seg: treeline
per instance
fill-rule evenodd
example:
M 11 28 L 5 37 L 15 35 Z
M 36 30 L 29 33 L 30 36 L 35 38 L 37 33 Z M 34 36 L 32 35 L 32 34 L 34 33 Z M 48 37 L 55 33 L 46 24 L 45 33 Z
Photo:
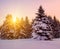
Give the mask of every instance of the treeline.
M 6 19 L 3 24 L 0 28 L 0 38 L 3 39 L 20 39 L 27 38 L 31 38 L 32 25 L 31 24 L 29 21 L 28 16 L 27 18 L 27 15 L 25 19 L 21 18 L 19 21 L 19 18 L 16 18 L 16 22 L 13 22 L 13 20 L 12 15 L 8 15 L 7 14 Z
M 14 23 L 13 24 L 12 15 L 7 15 L 5 20 L 2 26 L 0 26 L 0 39 L 23 39 L 32 38 L 32 30 L 33 30 L 32 26 L 34 22 L 34 21 L 33 19 L 31 23 L 26 15 L 25 19 L 22 17 L 21 19 L 17 18 L 16 17 L 16 22 Z M 54 15 L 53 19 L 52 16 L 47 16 L 47 17 L 49 21 L 50 26 L 51 24 L 53 38 L 60 38 L 60 22 Z M 41 12 L 42 15 L 42 10 L 38 11 Z M 40 16 L 39 13 L 38 15 Z

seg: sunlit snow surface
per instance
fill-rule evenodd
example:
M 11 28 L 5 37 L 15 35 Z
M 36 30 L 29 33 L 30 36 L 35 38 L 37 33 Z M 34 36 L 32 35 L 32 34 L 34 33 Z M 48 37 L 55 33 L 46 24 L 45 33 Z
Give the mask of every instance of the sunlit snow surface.
M 0 49 L 60 49 L 60 39 L 56 39 L 52 41 L 43 41 L 30 39 L 19 39 L 17 40 L 0 40 Z

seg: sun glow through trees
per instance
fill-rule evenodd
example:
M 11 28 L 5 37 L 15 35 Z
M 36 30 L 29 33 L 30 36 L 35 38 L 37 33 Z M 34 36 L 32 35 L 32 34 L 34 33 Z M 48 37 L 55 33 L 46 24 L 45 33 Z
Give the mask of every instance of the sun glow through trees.
M 17 17 L 15 16 L 14 18 L 14 15 L 12 19 L 14 24 L 15 22 L 16 24 Z

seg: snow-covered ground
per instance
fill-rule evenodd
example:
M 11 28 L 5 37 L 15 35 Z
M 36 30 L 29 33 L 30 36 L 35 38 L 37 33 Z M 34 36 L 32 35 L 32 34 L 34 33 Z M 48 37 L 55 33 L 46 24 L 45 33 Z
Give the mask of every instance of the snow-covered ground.
M 19 39 L 17 40 L 0 40 L 0 49 L 60 49 L 60 39 L 56 39 L 52 41 L 42 41 L 29 39 Z

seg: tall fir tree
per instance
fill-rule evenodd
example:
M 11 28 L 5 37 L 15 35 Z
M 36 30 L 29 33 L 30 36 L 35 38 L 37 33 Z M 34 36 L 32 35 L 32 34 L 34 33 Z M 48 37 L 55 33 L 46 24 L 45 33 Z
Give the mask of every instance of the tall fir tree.
M 7 15 L 6 18 L 6 19 L 1 27 L 1 31 L 0 29 L 1 33 L 1 39 L 12 39 L 13 37 L 13 33 L 10 33 L 9 31 L 11 27 L 12 29 L 12 25 L 11 22 L 12 16 L 11 15 Z
M 28 16 L 26 16 L 25 21 L 24 27 L 25 26 L 24 28 L 26 35 L 27 38 L 31 38 L 31 33 L 32 29 L 31 24 L 28 18 Z
M 23 36 L 20 37 L 24 38 L 31 38 L 31 32 L 32 28 L 31 30 L 31 25 L 27 16 L 26 16 L 25 20 L 21 19 L 22 23 L 20 32 Z M 23 24 L 23 22 L 24 22 L 24 23 Z
M 49 21 L 47 16 L 46 16 L 42 7 L 41 5 L 38 10 L 38 12 L 36 18 L 35 17 L 33 24 L 32 25 L 33 31 L 32 29 L 32 34 L 33 38 L 32 36 L 33 39 L 46 40 L 51 40 L 53 36 L 52 35 L 52 29 L 50 23 L 50 21 Z

